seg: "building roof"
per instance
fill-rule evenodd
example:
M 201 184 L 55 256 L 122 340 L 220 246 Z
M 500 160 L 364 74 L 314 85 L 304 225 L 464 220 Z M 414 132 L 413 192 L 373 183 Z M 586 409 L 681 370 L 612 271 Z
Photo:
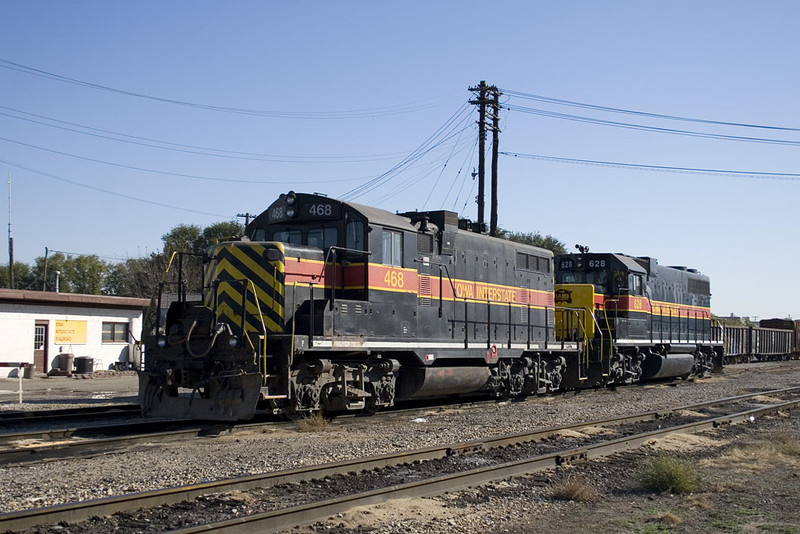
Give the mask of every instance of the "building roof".
M 0 289 L 0 303 L 11 303 L 45 305 L 56 305 L 78 307 L 112 308 L 123 309 L 142 309 L 149 305 L 150 300 L 141 298 L 77 294 L 24 290 Z

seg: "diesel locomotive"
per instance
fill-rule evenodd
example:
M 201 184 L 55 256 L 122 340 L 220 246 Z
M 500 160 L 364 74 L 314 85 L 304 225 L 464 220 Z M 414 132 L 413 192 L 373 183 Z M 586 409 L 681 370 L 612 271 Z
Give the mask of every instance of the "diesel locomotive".
M 167 308 L 166 286 L 161 286 L 146 317 L 143 335 L 145 353 L 138 398 L 145 414 L 220 420 L 248 419 L 260 412 L 294 414 L 322 411 L 378 410 L 402 399 L 483 392 L 506 397 L 706 373 L 721 357 L 722 346 L 711 327 L 709 279 L 689 269 L 662 267 L 652 258 L 635 258 L 619 254 L 577 254 L 554 257 L 550 251 L 485 235 L 478 226 L 446 210 L 394 213 L 320 195 L 289 192 L 282 195 L 246 227 L 244 237 L 210 246 L 203 258 L 203 292 L 192 298 L 180 290 Z

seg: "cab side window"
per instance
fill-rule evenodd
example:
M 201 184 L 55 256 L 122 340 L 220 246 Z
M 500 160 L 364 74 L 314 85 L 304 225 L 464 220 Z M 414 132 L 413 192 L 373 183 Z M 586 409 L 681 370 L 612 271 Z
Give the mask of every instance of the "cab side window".
M 382 260 L 383 264 L 401 267 L 403 266 L 403 236 L 402 232 L 384 229 L 382 232 Z
M 635 274 L 629 274 L 628 277 L 629 290 L 629 294 L 631 295 L 642 296 L 642 279 L 641 275 Z

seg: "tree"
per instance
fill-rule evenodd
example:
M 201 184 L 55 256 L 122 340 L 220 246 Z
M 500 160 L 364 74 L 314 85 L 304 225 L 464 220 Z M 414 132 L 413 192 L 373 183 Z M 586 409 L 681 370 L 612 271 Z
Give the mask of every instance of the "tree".
M 191 253 L 195 252 L 195 246 L 201 238 L 203 230 L 199 225 L 189 225 L 181 224 L 171 229 L 168 233 L 162 235 L 162 241 L 164 244 L 164 252 L 167 256 L 171 256 L 173 252 L 186 252 Z
M 167 260 L 164 254 L 153 253 L 149 258 L 133 258 L 111 265 L 105 280 L 105 285 L 103 289 L 103 294 L 118 296 L 126 296 L 144 298 L 151 298 L 165 273 Z
M 54 252 L 46 257 L 42 256 L 35 259 L 35 266 L 31 269 L 31 289 L 42 289 L 55 291 L 56 272 L 58 274 L 58 288 L 61 293 L 101 294 L 110 265 L 95 255 L 67 256 L 60 252 Z
M 26 263 L 14 262 L 14 289 L 33 289 L 33 277 L 30 266 Z M 5 288 L 10 288 L 9 269 L 9 264 L 0 265 L 0 287 Z
M 161 237 L 164 244 L 164 252 L 169 262 L 175 252 L 189 253 L 183 256 L 182 270 L 183 278 L 188 292 L 202 292 L 202 258 L 209 246 L 224 240 L 236 239 L 244 233 L 244 226 L 236 221 L 230 221 L 216 223 L 204 228 L 194 225 L 180 224 Z M 177 257 L 172 261 L 179 261 Z
M 71 283 L 71 292 L 76 293 L 97 295 L 101 294 L 104 284 L 105 278 L 109 271 L 110 267 L 108 263 L 100 259 L 95 255 L 82 255 L 75 257 L 70 257 L 68 262 L 69 276 Z
M 498 236 L 504 239 L 516 242 L 551 250 L 554 255 L 565 254 L 566 250 L 565 244 L 554 237 L 550 235 L 542 236 L 540 232 L 515 232 L 500 228 L 498 230 Z
M 202 234 L 199 239 L 195 242 L 195 247 L 194 252 L 199 253 L 203 253 L 209 247 L 222 241 L 236 239 L 244 234 L 244 226 L 237 221 L 229 221 L 223 222 L 215 223 L 203 229 Z

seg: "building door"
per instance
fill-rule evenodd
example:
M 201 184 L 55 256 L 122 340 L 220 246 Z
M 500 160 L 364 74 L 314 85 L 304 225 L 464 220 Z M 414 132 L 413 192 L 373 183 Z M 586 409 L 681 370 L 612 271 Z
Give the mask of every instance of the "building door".
M 35 325 L 34 338 L 34 367 L 36 372 L 45 373 L 48 371 L 48 352 L 47 350 L 48 346 L 47 342 L 48 338 L 48 321 L 37 321 Z

